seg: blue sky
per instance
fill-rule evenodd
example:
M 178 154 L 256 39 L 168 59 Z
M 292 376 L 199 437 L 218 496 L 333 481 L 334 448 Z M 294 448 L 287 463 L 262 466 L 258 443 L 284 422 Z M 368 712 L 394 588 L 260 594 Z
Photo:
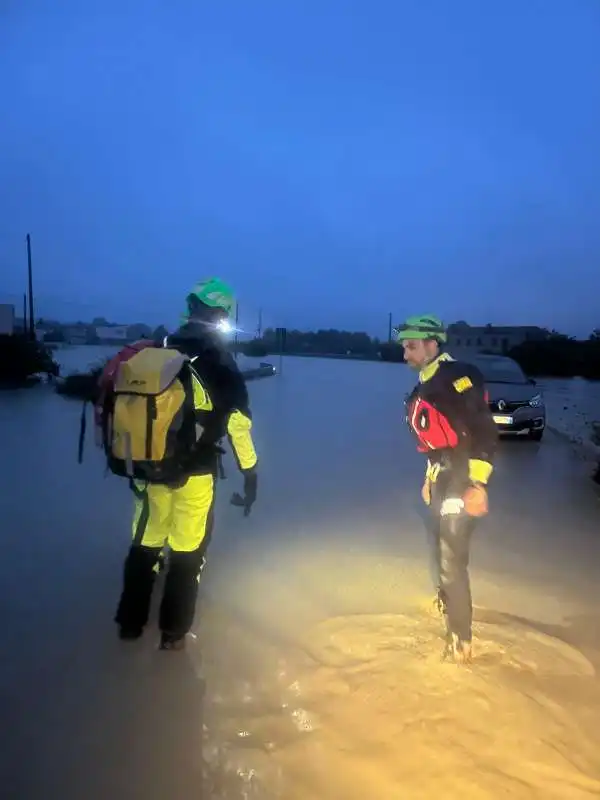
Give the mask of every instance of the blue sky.
M 31 232 L 40 313 L 74 319 L 102 314 L 115 320 L 175 323 L 190 284 L 212 273 L 229 280 L 237 290 L 243 324 L 250 329 L 261 306 L 265 323 L 302 327 L 345 327 L 385 335 L 389 310 L 396 318 L 423 311 L 473 323 L 542 324 L 583 335 L 600 323 L 600 4 L 597 0 L 352 0 L 170 0 L 52 0 L 7 0 L 0 11 L 0 302 L 19 298 L 25 286 L 25 233 Z

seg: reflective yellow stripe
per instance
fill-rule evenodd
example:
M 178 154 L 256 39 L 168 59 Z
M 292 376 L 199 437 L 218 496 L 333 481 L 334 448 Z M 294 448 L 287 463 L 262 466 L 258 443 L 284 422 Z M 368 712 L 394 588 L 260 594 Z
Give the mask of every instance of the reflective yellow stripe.
M 192 383 L 194 403 L 195 409 L 199 411 L 213 411 L 213 403 L 197 372 L 192 368 Z
M 441 464 L 437 462 L 431 463 L 428 459 L 426 470 L 426 477 L 432 484 L 436 482 L 440 472 L 441 468 Z
M 231 443 L 241 469 L 245 470 L 250 469 L 256 465 L 257 461 L 257 456 L 251 434 L 252 420 L 237 410 L 236 410 L 229 415 L 227 430 Z
M 420 371 L 419 376 L 419 382 L 424 383 L 430 380 L 437 372 L 441 364 L 448 361 L 455 361 L 448 353 L 442 353 Z
M 464 376 L 452 382 L 457 393 L 462 393 L 473 387 L 473 384 L 471 380 L 468 376 Z
M 489 463 L 485 461 L 476 459 L 469 459 L 469 479 L 473 482 L 485 484 L 488 482 L 493 470 L 493 466 Z

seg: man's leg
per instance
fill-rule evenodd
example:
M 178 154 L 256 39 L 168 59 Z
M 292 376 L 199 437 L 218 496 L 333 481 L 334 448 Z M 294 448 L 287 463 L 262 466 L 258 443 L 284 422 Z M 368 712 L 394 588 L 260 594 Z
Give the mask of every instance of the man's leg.
M 156 568 L 161 551 L 167 536 L 171 519 L 172 495 L 171 490 L 161 485 L 146 485 L 133 484 L 135 503 L 133 525 L 133 541 L 125 561 L 122 593 L 115 618 L 120 630 L 120 637 L 126 639 L 135 639 L 142 635 L 143 630 L 148 621 L 152 592 L 157 572 Z
M 426 526 L 429 550 L 430 573 L 435 593 L 434 604 L 439 613 L 445 614 L 445 606 L 442 595 L 441 586 L 441 545 L 440 541 L 441 527 L 440 511 L 444 495 L 443 475 L 442 479 L 431 483 L 430 504 L 428 508 L 428 515 Z
M 461 659 L 461 654 L 470 659 L 470 650 L 472 635 L 472 603 L 469 572 L 468 568 L 471 537 L 475 526 L 475 520 L 463 514 L 440 516 L 440 586 L 446 614 L 449 642 L 455 656 Z
M 165 649 L 179 649 L 183 646 L 186 634 L 190 631 L 194 621 L 200 574 L 212 531 L 215 481 L 213 475 L 191 476 L 183 487 L 173 490 L 173 508 L 172 523 L 168 541 L 171 550 L 160 611 L 161 647 Z

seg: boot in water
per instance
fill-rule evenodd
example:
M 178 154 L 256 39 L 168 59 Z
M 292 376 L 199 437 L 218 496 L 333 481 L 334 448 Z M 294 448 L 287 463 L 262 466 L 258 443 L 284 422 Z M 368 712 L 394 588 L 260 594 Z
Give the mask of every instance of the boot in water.
M 433 611 L 445 620 L 447 613 L 446 601 L 443 592 L 439 588 L 432 602 Z
M 463 640 L 455 634 L 450 634 L 445 647 L 443 655 L 443 660 L 448 661 L 454 661 L 454 663 L 461 665 L 470 665 L 473 659 L 472 646 L 472 642 Z
M 124 641 L 135 641 L 141 638 L 143 634 L 143 628 L 137 628 L 120 625 L 118 634 L 120 639 Z
M 162 631 L 159 649 L 164 650 L 180 651 L 185 649 L 185 644 L 186 636 L 176 636 Z

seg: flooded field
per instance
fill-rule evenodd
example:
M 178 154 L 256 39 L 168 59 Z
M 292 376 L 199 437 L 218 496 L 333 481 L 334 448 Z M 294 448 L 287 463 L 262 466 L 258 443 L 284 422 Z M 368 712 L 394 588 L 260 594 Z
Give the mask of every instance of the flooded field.
M 477 622 L 475 664 L 466 671 L 441 662 L 441 624 L 431 610 L 427 554 L 419 492 L 423 464 L 404 429 L 402 399 L 413 378 L 404 367 L 386 364 L 287 359 L 281 376 L 250 384 L 261 463 L 258 504 L 246 520 L 227 501 L 240 484 L 231 457 L 226 458 L 227 479 L 221 483 L 216 532 L 203 582 L 196 634 L 185 654 L 157 653 L 155 628 L 131 648 L 116 641 L 112 621 L 128 534 L 130 503 L 126 485 L 104 474 L 101 459 L 90 441 L 83 466 L 76 463 L 79 404 L 54 395 L 48 387 L 0 395 L 0 424 L 3 440 L 3 487 L 0 500 L 5 568 L 0 594 L 5 617 L 0 685 L 6 698 L 3 717 L 10 743 L 0 758 L 0 779 L 9 796 L 20 800 L 123 797 L 310 800 L 388 800 L 520 798 L 574 800 L 600 796 L 600 683 L 596 673 L 600 665 L 600 508 L 596 492 L 567 447 L 551 434 L 540 444 L 521 442 L 503 444 L 491 495 L 492 512 L 476 534 L 472 569 Z

